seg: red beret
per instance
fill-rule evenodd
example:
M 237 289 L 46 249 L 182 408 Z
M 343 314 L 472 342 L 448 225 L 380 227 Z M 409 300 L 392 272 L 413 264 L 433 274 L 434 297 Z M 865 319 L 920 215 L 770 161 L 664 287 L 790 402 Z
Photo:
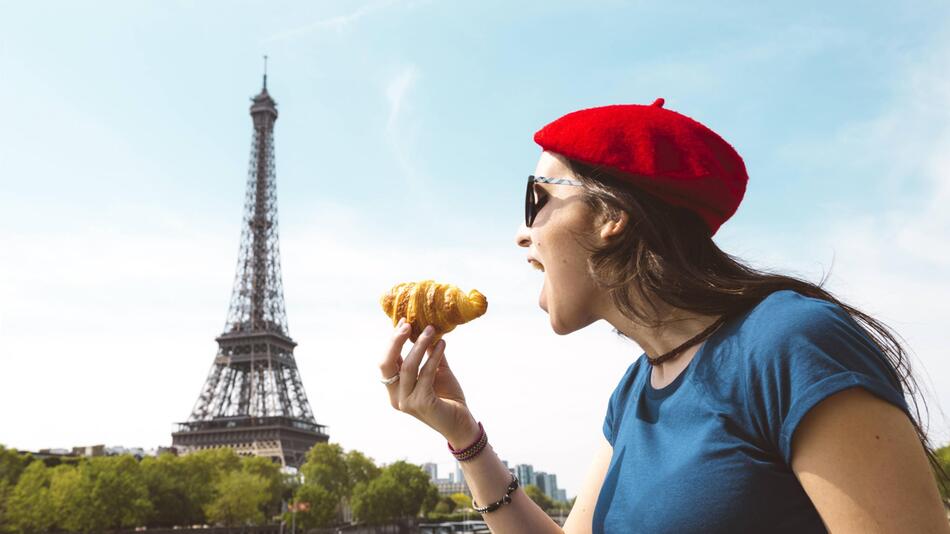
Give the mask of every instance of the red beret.
M 627 181 L 670 204 L 692 210 L 705 221 L 712 235 L 735 213 L 744 194 L 748 178 L 743 160 L 731 145 L 710 129 L 685 115 L 663 108 L 664 101 L 661 97 L 651 105 L 614 105 L 584 109 L 570 113 L 550 123 L 535 133 L 534 139 L 542 148 L 585 163 L 620 170 Z

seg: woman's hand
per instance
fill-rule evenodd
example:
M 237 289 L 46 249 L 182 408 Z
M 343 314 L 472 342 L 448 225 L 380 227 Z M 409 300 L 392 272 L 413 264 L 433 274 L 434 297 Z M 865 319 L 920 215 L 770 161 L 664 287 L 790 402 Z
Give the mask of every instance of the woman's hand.
M 410 334 L 411 328 L 401 318 L 392 336 L 387 354 L 379 366 L 385 379 L 399 373 L 399 380 L 387 386 L 392 406 L 396 409 L 412 415 L 443 435 L 456 450 L 468 445 L 478 437 L 479 429 L 466 404 L 462 389 L 448 365 L 445 355 L 445 340 L 440 340 L 433 345 L 434 329 L 429 325 L 417 339 L 404 361 L 401 355 L 402 349 Z M 420 371 L 420 364 L 424 354 L 429 354 L 428 358 Z

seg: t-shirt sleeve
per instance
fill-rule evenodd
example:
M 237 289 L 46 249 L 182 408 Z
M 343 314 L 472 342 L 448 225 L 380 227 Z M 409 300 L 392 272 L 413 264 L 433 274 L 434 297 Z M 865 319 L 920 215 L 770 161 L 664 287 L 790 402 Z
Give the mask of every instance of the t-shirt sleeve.
M 787 464 L 791 462 L 791 442 L 795 431 L 807 413 L 823 400 L 834 394 L 850 388 L 860 387 L 909 413 L 900 384 L 879 348 L 841 307 L 825 301 L 796 309 L 793 314 L 786 316 L 780 325 L 764 326 L 765 333 L 753 351 L 746 383 L 747 394 L 753 422 L 766 440 L 776 447 Z
M 636 362 L 630 365 L 609 398 L 607 410 L 603 425 L 603 432 L 605 437 L 612 447 L 615 444 L 617 423 L 622 419 L 623 412 L 627 404 L 628 397 L 637 365 Z

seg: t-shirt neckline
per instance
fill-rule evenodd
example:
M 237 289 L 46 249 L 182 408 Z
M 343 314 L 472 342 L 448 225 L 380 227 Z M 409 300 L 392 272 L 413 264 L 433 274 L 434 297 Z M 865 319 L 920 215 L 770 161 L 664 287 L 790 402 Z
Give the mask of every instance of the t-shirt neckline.
M 707 347 L 714 338 L 729 327 L 733 319 L 729 319 L 704 340 L 702 341 L 698 350 L 686 367 L 668 384 L 661 388 L 655 388 L 652 384 L 652 368 L 647 361 L 645 362 L 648 367 L 648 371 L 646 374 L 644 389 L 646 396 L 652 399 L 663 399 L 669 397 L 679 389 L 682 384 L 692 373 L 699 361 L 705 354 Z M 646 353 L 641 357 L 646 358 Z

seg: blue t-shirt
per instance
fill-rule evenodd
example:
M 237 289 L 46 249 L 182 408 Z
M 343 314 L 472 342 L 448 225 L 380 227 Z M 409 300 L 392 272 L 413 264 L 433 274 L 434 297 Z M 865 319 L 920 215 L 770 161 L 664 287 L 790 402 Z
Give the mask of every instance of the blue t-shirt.
M 614 451 L 593 516 L 593 534 L 662 533 L 797 533 L 827 532 L 817 512 L 790 467 L 792 433 L 809 410 L 828 396 L 852 387 L 861 387 L 908 412 L 901 389 L 879 349 L 842 308 L 823 300 L 807 297 L 789 289 L 771 294 L 752 309 L 732 318 L 707 339 L 684 371 L 670 385 L 656 390 L 650 383 L 651 368 L 643 355 L 628 368 L 610 399 L 603 430 Z

